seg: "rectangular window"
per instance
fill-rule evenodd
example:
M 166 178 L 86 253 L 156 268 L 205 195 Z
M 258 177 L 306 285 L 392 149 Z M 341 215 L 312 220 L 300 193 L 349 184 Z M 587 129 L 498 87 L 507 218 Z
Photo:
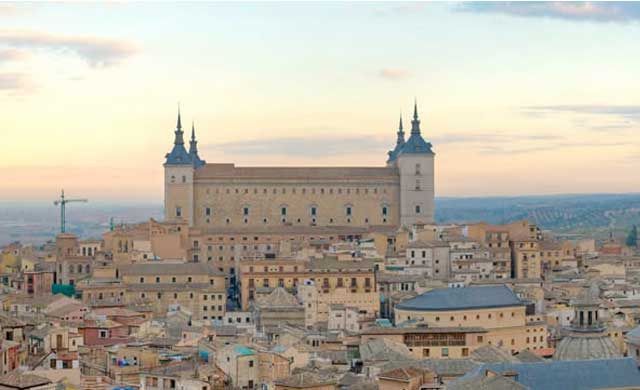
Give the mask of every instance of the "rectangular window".
M 249 214 L 249 209 L 248 207 L 244 207 L 243 210 L 243 215 L 248 216 Z
M 287 214 L 287 209 L 286 207 L 282 207 L 281 210 L 281 214 L 282 216 L 286 216 Z
M 447 357 L 449 356 L 449 352 L 448 348 L 442 348 L 441 352 L 441 356 L 443 357 Z
M 352 214 L 352 208 L 350 207 L 346 207 L 346 214 L 347 216 L 351 216 Z
M 386 206 L 382 207 L 382 214 L 383 216 L 387 216 L 388 214 L 388 210 Z
M 205 210 L 205 215 L 207 216 L 211 216 L 211 209 L 210 207 L 206 207 Z
M 317 214 L 317 208 L 315 207 L 311 207 L 311 214 L 312 216 L 316 216 Z
M 182 215 L 182 211 L 181 207 L 177 206 L 179 207 L 176 207 L 175 211 L 176 215 L 176 217 L 181 217 Z
M 420 205 L 416 205 L 415 208 L 415 212 L 416 214 L 420 214 L 421 213 L 421 209 Z

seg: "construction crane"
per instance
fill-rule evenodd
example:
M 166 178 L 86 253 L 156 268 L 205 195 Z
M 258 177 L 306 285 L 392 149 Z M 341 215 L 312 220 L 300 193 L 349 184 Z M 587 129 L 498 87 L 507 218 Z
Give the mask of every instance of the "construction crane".
M 67 203 L 76 202 L 81 202 L 85 203 L 89 201 L 86 199 L 66 199 L 64 193 L 64 189 L 62 189 L 61 195 L 59 200 L 54 200 L 54 205 L 56 206 L 60 205 L 60 217 L 61 221 L 60 230 L 61 233 L 65 233 L 66 227 L 66 216 L 65 211 Z

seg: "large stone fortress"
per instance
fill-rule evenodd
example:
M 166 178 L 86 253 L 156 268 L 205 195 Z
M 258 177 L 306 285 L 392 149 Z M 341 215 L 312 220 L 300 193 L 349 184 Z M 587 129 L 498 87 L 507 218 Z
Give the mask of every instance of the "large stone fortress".
M 430 144 L 422 137 L 416 104 L 414 109 L 410 136 L 406 141 L 401 118 L 395 148 L 388 152 L 387 166 L 375 167 L 237 167 L 231 163 L 207 163 L 199 157 L 194 127 L 192 127 L 189 151 L 185 147 L 180 112 L 178 116 L 173 149 L 165 157 L 165 221 L 185 220 L 191 227 L 225 229 L 268 227 L 287 225 L 333 227 L 342 226 L 363 227 L 412 225 L 433 223 L 434 213 L 434 153 Z

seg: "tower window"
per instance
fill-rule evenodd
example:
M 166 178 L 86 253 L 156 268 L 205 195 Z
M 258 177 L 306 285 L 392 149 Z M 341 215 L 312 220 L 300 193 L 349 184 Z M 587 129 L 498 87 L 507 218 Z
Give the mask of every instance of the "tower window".
M 415 167 L 415 173 L 416 175 L 420 175 L 421 173 L 421 166 L 420 164 L 416 164 Z
M 176 207 L 175 211 L 176 217 L 181 217 L 182 215 L 182 211 L 181 207 L 177 206 L 179 207 Z
M 420 214 L 421 213 L 421 209 L 420 205 L 416 205 L 415 208 L 415 212 L 416 214 Z
M 243 215 L 248 216 L 249 214 L 249 207 L 244 207 L 243 210 Z
M 347 206 L 345 210 L 347 216 L 351 216 L 352 214 L 352 208 L 351 206 Z
M 316 206 L 312 206 L 310 209 L 310 211 L 312 216 L 316 216 L 317 214 L 317 208 Z
M 387 206 L 383 206 L 382 209 L 382 214 L 383 216 L 387 216 L 388 214 L 388 210 Z
M 285 207 L 281 207 L 281 214 L 282 216 L 286 216 L 287 214 L 287 208 Z
M 206 207 L 205 210 L 205 215 L 207 216 L 211 216 L 211 209 L 210 207 Z
M 416 190 L 420 190 L 421 189 L 421 185 L 420 180 L 416 180 L 415 187 Z

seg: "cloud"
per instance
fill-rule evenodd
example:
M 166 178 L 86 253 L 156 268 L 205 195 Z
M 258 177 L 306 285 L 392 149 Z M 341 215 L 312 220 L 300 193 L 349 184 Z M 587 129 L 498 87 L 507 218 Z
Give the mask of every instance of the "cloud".
M 38 49 L 49 50 L 61 53 L 72 53 L 77 55 L 83 59 L 92 67 L 103 67 L 115 64 L 137 53 L 138 49 L 135 45 L 127 41 L 89 36 L 82 36 L 60 35 L 43 32 L 25 31 L 14 31 L 0 30 L 0 45 L 6 45 L 10 47 Z
M 508 155 L 525 154 L 558 150 L 565 150 L 571 148 L 591 148 L 596 147 L 600 148 L 628 146 L 628 142 L 603 142 L 599 143 L 589 142 L 553 142 L 542 145 L 530 146 L 505 145 L 507 146 L 493 145 L 483 146 L 478 150 L 482 154 L 494 154 Z
M 24 74 L 18 73 L 0 73 L 0 91 L 19 92 L 26 92 L 30 91 L 35 87 L 30 77 Z
M 577 126 L 587 128 L 591 130 L 604 132 L 621 131 L 629 130 L 640 126 L 640 106 L 632 105 L 546 105 L 544 106 L 532 106 L 522 107 L 522 112 L 526 115 L 534 117 L 543 117 L 550 114 L 559 113 L 567 113 L 576 115 L 572 122 Z M 601 116 L 605 120 L 599 120 L 594 123 L 592 116 Z
M 457 6 L 456 10 L 464 12 L 485 13 L 496 13 L 524 17 L 542 17 L 578 21 L 609 22 L 623 22 L 640 21 L 640 3 L 632 2 L 536 2 L 527 1 L 523 2 L 466 2 Z
M 236 141 L 213 145 L 209 145 L 202 147 L 212 153 L 221 153 L 239 155 L 249 155 L 280 156 L 285 155 L 297 157 L 317 157 L 353 154 L 383 153 L 393 145 L 393 138 L 385 139 L 374 138 L 368 135 L 360 136 L 347 136 L 297 137 L 285 137 Z
M 565 138 L 560 136 L 551 134 L 524 134 L 512 133 L 496 132 L 494 133 L 465 134 L 453 133 L 447 134 L 440 136 L 431 137 L 432 142 L 436 145 L 449 144 L 478 144 L 513 143 L 525 141 L 545 141 L 560 140 Z
M 547 105 L 545 106 L 533 106 L 523 107 L 523 109 L 541 112 L 565 112 L 583 114 L 606 115 L 611 115 L 633 120 L 640 120 L 640 106 L 636 105 Z
M 394 68 L 383 68 L 378 73 L 379 77 L 389 80 L 396 81 L 403 80 L 411 77 L 411 73 L 406 69 Z
M 29 57 L 29 53 L 23 50 L 13 49 L 7 49 L 1 50 L 0 48 L 0 63 L 4 62 L 19 61 L 25 60 Z
M 2 3 L 0 5 L 0 17 L 6 16 L 10 16 L 14 15 L 18 13 L 18 8 L 14 5 L 16 4 Z

